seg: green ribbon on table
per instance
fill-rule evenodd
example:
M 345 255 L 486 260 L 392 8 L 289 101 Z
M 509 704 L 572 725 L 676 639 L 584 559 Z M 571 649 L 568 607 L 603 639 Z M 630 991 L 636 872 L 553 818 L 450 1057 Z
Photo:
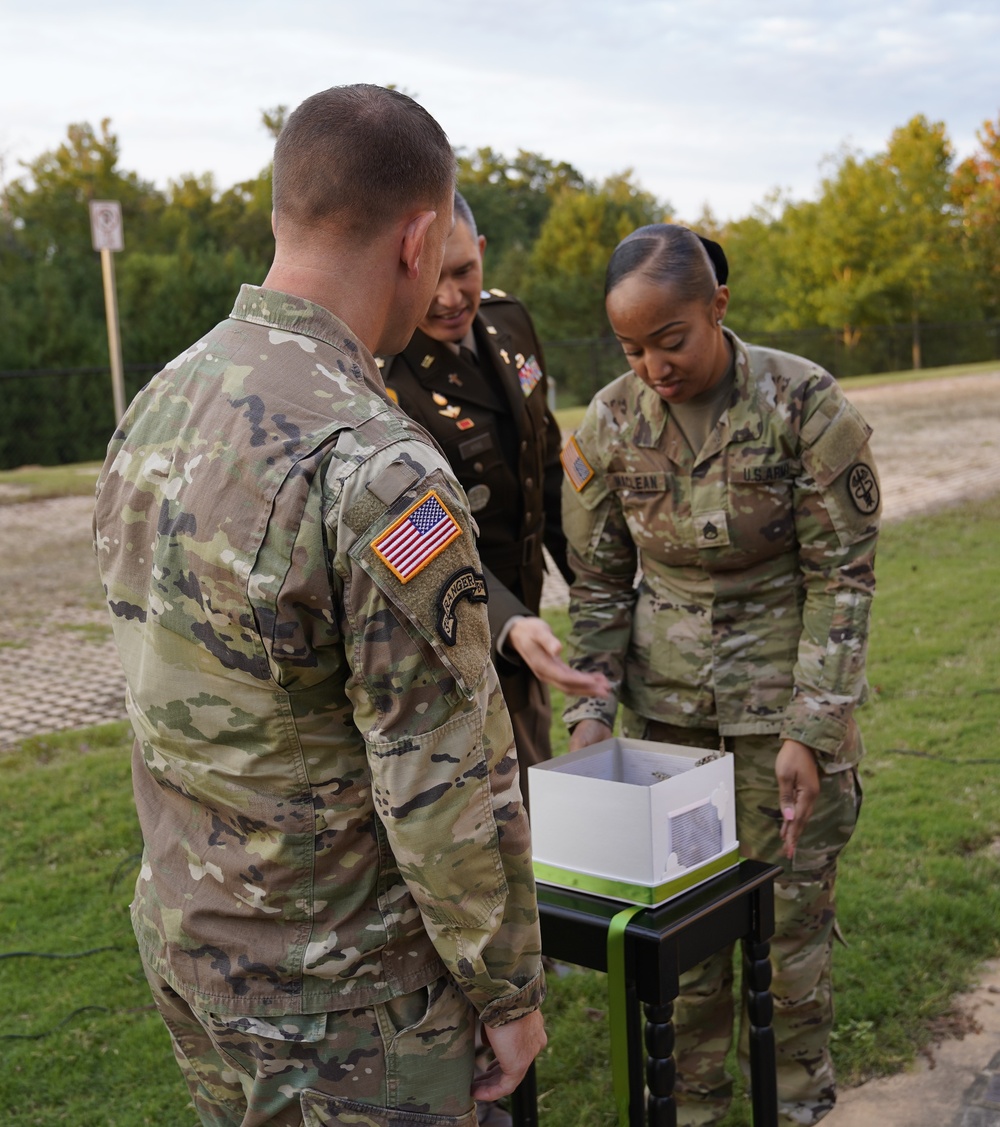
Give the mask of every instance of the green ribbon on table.
M 613 1089 L 620 1127 L 628 1127 L 630 1094 L 629 1085 L 629 1047 L 625 960 L 625 932 L 628 924 L 636 913 L 643 910 L 644 905 L 632 905 L 619 912 L 610 920 L 607 941 L 609 1021 Z
M 739 849 L 732 850 L 688 872 L 656 885 L 635 884 L 621 879 L 597 876 L 580 872 L 538 860 L 533 861 L 534 874 L 537 881 L 578 890 L 613 899 L 630 900 L 643 906 L 656 906 L 671 897 L 677 895 L 738 864 L 739 860 Z

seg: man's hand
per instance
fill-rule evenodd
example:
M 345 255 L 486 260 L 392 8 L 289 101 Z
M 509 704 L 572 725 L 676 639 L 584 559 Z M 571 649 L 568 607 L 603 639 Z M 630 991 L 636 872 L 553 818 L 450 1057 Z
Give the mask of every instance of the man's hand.
M 602 721 L 594 719 L 581 720 L 574 726 L 570 735 L 569 750 L 574 751 L 611 738 L 613 734 L 613 729 Z
M 611 692 L 610 684 L 604 674 L 599 672 L 587 673 L 574 670 L 558 657 L 563 645 L 543 618 L 534 616 L 517 619 L 507 634 L 506 644 L 515 650 L 539 681 L 554 686 L 569 695 L 607 697 Z
M 795 740 L 784 740 L 775 762 L 775 771 L 779 793 L 779 803 L 782 814 L 781 834 L 784 855 L 790 859 L 794 859 L 795 850 L 800 836 L 811 816 L 820 788 L 819 769 L 814 752 L 807 746 Z
M 483 1036 L 490 1044 L 496 1059 L 485 1072 L 475 1078 L 472 1087 L 472 1096 L 477 1101 L 493 1101 L 511 1093 L 521 1082 L 529 1066 L 547 1042 L 541 1010 L 536 1010 L 522 1018 L 497 1027 L 483 1026 Z

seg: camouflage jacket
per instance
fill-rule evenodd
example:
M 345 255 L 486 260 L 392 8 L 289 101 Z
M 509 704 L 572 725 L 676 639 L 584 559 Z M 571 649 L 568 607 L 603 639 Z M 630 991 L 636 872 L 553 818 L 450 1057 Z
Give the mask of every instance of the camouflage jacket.
M 735 351 L 736 375 L 731 402 L 696 456 L 662 400 L 630 371 L 596 395 L 579 429 L 564 450 L 564 526 L 577 579 L 571 593 L 570 661 L 579 668 L 600 668 L 620 684 L 620 701 L 641 716 L 689 727 L 716 727 L 725 735 L 777 732 L 820 751 L 828 767 L 855 754 L 860 741 L 844 743 L 853 709 L 866 695 L 864 670 L 880 505 L 879 484 L 867 442 L 871 431 L 828 373 L 798 356 L 745 345 L 727 332 Z M 570 725 L 590 717 L 613 722 L 617 700 L 570 700 L 564 717 Z
M 136 734 L 133 779 L 145 848 L 132 914 L 145 959 L 183 995 L 209 1011 L 266 1015 L 312 1013 L 370 1005 L 426 984 L 448 969 L 486 1021 L 500 1025 L 537 1007 L 541 998 L 540 947 L 527 822 L 520 802 L 510 724 L 490 659 L 484 589 L 466 497 L 430 439 L 386 398 L 373 357 L 332 314 L 303 300 L 246 285 L 229 318 L 166 367 L 136 398 L 115 433 L 98 485 L 94 535 Z

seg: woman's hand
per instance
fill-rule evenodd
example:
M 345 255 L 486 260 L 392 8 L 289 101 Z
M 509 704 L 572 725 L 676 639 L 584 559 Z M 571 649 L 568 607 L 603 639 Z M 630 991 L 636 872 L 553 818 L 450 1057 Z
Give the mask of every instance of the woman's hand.
M 800 836 L 811 816 L 820 788 L 819 769 L 815 755 L 808 746 L 793 740 L 784 740 L 776 758 L 775 771 L 779 793 L 779 803 L 782 815 L 781 835 L 783 842 L 783 854 L 790 859 L 794 859 L 795 850 Z
M 613 734 L 612 728 L 602 721 L 594 719 L 586 719 L 576 724 L 572 730 L 569 743 L 569 750 L 574 751 L 611 738 Z

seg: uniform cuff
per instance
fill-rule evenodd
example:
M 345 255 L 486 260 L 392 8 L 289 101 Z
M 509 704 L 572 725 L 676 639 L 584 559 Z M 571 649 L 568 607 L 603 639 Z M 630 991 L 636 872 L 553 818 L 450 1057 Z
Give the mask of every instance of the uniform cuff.
M 546 992 L 544 974 L 541 968 L 537 975 L 516 993 L 490 1002 L 480 1013 L 480 1017 L 484 1024 L 494 1027 L 504 1025 L 517 1020 L 540 1008 Z
M 563 716 L 564 723 L 568 729 L 572 730 L 576 725 L 585 720 L 597 720 L 612 728 L 614 727 L 618 706 L 617 696 L 609 699 L 599 698 L 579 698 L 564 709 Z
M 794 739 L 812 749 L 818 763 L 827 771 L 856 764 L 861 756 L 861 743 L 857 736 L 857 725 L 829 717 L 801 718 L 787 718 L 781 728 L 781 739 Z
M 495 641 L 495 647 L 496 653 L 507 661 L 518 665 L 523 664 L 520 655 L 515 649 L 507 650 L 506 645 L 510 632 L 514 625 L 529 616 L 517 614 L 511 617 L 506 621 Z

